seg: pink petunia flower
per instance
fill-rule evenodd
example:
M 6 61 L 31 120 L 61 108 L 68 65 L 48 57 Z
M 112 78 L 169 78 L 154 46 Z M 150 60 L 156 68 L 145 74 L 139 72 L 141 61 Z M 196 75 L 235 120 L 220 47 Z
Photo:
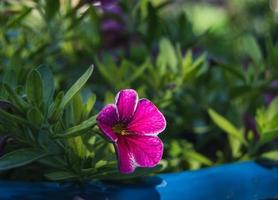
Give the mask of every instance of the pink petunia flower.
M 166 121 L 163 115 L 153 103 L 147 99 L 139 99 L 136 91 L 132 89 L 124 89 L 118 93 L 115 100 L 115 104 L 109 104 L 102 109 L 98 115 L 97 118 L 98 125 L 105 137 L 113 143 L 117 154 L 119 171 L 123 173 L 133 173 L 136 167 L 153 167 L 158 164 L 162 157 L 163 151 L 163 142 L 156 136 L 166 128 Z

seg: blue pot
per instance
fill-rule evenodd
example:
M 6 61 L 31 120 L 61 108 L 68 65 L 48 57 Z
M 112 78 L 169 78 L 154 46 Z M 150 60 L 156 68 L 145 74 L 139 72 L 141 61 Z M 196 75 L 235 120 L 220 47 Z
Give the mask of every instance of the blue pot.
M 57 200 L 79 200 L 106 199 L 135 200 L 139 199 L 152 200 L 161 199 L 172 200 L 176 199 L 197 200 L 267 200 L 278 199 L 278 166 L 267 167 L 251 162 L 230 164 L 194 171 L 189 171 L 177 173 L 161 174 L 155 177 L 146 178 L 144 182 L 132 185 L 116 184 L 108 183 L 98 184 L 92 183 L 82 187 L 71 184 L 48 183 L 12 182 L 4 181 L 0 182 L 0 200 Z

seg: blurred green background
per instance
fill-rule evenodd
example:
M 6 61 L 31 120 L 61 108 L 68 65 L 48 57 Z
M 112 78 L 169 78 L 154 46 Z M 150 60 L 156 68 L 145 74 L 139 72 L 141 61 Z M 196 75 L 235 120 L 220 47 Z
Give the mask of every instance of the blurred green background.
M 95 64 L 95 72 L 84 90 L 91 90 L 97 97 L 93 112 L 97 113 L 105 104 L 113 102 L 115 94 L 122 88 L 135 88 L 140 96 L 151 99 L 167 117 L 167 129 L 161 136 L 165 144 L 164 162 L 165 166 L 164 170 L 169 172 L 206 167 L 223 163 L 253 159 L 269 159 L 277 161 L 278 155 L 277 145 L 278 127 L 278 102 L 275 98 L 278 91 L 278 0 L 272 0 L 201 0 L 197 1 L 129 0 L 114 1 L 66 0 L 1 0 L 0 5 L 0 80 L 12 86 L 25 84 L 27 75 L 30 70 L 42 64 L 49 66 L 54 73 L 55 86 L 59 89 L 66 89 L 85 71 L 90 64 Z

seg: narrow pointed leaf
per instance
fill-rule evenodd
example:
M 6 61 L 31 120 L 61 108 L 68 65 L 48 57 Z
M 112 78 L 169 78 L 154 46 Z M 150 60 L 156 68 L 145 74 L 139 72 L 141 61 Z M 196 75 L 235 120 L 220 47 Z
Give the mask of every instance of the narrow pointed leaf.
M 262 154 L 261 157 L 266 159 L 275 160 L 273 161 L 278 161 L 278 150 L 272 150 L 274 151 L 270 151 Z
M 243 136 L 243 135 L 235 126 L 222 116 L 220 115 L 212 109 L 209 109 L 208 112 L 210 116 L 213 121 L 217 126 L 228 134 L 246 144 L 246 142 Z
M 92 117 L 78 125 L 70 128 L 65 131 L 64 133 L 57 135 L 57 137 L 68 137 L 66 138 L 78 136 L 80 134 L 85 132 L 83 131 L 86 131 L 93 128 L 96 124 L 96 116 L 94 116 Z
M 150 63 L 148 59 L 147 61 L 140 66 L 141 67 L 136 68 L 135 72 L 133 73 L 129 79 L 129 83 L 132 83 L 133 82 L 142 75 L 147 68 Z
M 0 118 L 5 118 L 3 119 L 7 120 L 12 123 L 26 124 L 30 126 L 34 126 L 32 124 L 23 118 L 19 116 L 9 113 L 1 109 L 0 110 Z
M 208 159 L 208 158 L 201 154 L 194 151 L 188 151 L 184 153 L 186 158 L 188 159 L 189 158 L 199 162 L 208 166 L 211 166 L 213 164 L 211 160 Z
M 92 94 L 87 101 L 86 106 L 84 108 L 82 116 L 84 120 L 85 119 L 88 118 L 88 117 L 94 106 L 96 101 L 96 95 L 94 94 Z
M 20 97 L 10 85 L 6 84 L 4 84 L 4 87 L 5 89 L 8 93 L 11 100 L 15 103 L 16 107 L 20 109 L 21 111 L 25 111 L 26 110 L 28 106 L 26 102 Z
M 94 69 L 93 64 L 73 85 L 67 92 L 64 97 L 61 104 L 61 108 L 63 109 L 69 102 L 77 92 L 79 92 L 82 87 L 83 87 L 90 77 Z
M 51 105 L 49 111 L 49 117 L 51 121 L 55 121 L 58 120 L 59 117 L 62 111 L 61 104 L 64 97 L 64 93 L 62 91 L 58 93 L 56 97 L 54 102 Z
M 6 170 L 14 168 L 20 167 L 33 162 L 47 155 L 48 154 L 38 149 L 35 149 L 31 148 L 29 149 L 24 149 L 18 150 L 8 153 L 1 157 L 0 158 L 0 170 Z
M 41 75 L 43 86 L 43 96 L 44 102 L 48 103 L 49 102 L 53 99 L 54 91 L 54 80 L 53 75 L 51 71 L 47 66 L 43 65 L 42 65 L 40 66 L 39 66 L 37 70 L 38 70 Z
M 43 98 L 43 88 L 41 76 L 37 70 L 32 70 L 29 74 L 27 78 L 26 86 L 26 90 L 27 96 L 29 101 L 34 104 L 40 106 L 41 103 Z
M 69 179 L 76 178 L 76 175 L 66 171 L 56 171 L 54 172 L 53 172 L 46 174 L 45 175 L 46 178 L 53 181 L 60 181 Z

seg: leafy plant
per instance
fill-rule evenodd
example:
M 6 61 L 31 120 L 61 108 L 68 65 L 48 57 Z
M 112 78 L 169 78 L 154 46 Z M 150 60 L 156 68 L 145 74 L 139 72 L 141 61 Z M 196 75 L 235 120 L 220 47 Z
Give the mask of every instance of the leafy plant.
M 256 121 L 256 125 L 253 130 L 247 130 L 245 137 L 243 128 L 239 129 L 237 128 L 230 122 L 222 116 L 213 110 L 209 108 L 208 112 L 211 118 L 215 124 L 227 134 L 231 149 L 232 155 L 235 160 L 257 159 L 262 157 L 265 155 L 270 155 L 274 154 L 277 150 L 277 146 L 275 145 L 275 141 L 278 137 L 277 129 L 278 125 L 276 117 L 278 97 L 267 107 L 269 108 L 262 108 L 257 110 Z M 259 133 L 258 138 L 255 136 L 257 129 Z
M 113 151 L 110 145 L 99 134 L 93 109 L 96 99 L 93 93 L 82 94 L 81 90 L 90 77 L 93 71 L 93 66 L 89 67 L 87 71 L 71 86 L 65 94 L 61 91 L 55 92 L 51 71 L 45 65 L 31 70 L 27 77 L 25 88 L 19 85 L 12 87 L 4 82 L 2 91 L 6 96 L 5 101 L 12 110 L 0 109 L 0 121 L 3 135 L 7 135 L 13 139 L 13 149 L 0 158 L 0 170 L 7 170 L 24 166 L 28 164 L 36 162 L 44 166 L 42 171 L 47 179 L 60 181 L 69 179 L 82 181 L 94 179 L 122 179 L 126 176 L 119 176 Z M 140 170 L 131 176 L 126 177 L 135 177 L 155 170 Z

